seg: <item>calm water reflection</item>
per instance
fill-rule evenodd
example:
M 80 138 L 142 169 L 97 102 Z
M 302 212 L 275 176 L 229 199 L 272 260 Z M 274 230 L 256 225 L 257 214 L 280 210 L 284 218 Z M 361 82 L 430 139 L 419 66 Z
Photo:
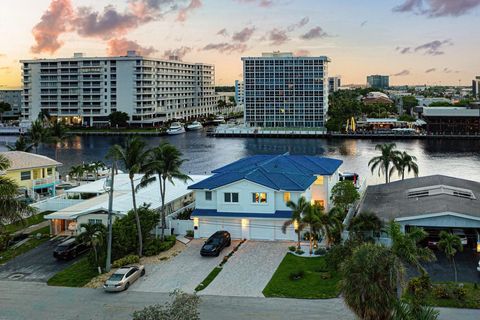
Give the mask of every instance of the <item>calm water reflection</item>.
M 295 139 L 209 138 L 201 132 L 190 132 L 183 135 L 164 137 L 146 137 L 145 139 L 150 146 L 154 146 L 163 141 L 168 141 L 177 146 L 188 160 L 184 166 L 185 172 L 201 174 L 245 156 L 259 154 L 278 154 L 288 152 L 295 154 L 319 155 L 333 157 L 344 160 L 342 171 L 355 171 L 367 178 L 370 183 L 382 182 L 382 178 L 371 174 L 367 165 L 370 158 L 376 155 L 375 145 L 384 141 L 357 140 Z M 399 150 L 404 150 L 417 157 L 421 175 L 429 175 L 438 173 L 476 180 L 480 180 L 479 162 L 480 158 L 480 141 L 447 140 L 443 141 L 437 140 L 428 141 L 422 140 L 396 141 Z M 90 161 L 103 160 L 108 148 L 115 143 L 122 143 L 125 137 L 95 136 L 82 137 L 76 136 L 62 146 L 58 151 L 58 160 L 65 164 L 60 172 L 65 172 L 72 165 Z M 44 146 L 39 149 L 40 153 L 54 158 L 55 153 L 52 146 Z M 0 149 L 5 150 L 3 144 Z

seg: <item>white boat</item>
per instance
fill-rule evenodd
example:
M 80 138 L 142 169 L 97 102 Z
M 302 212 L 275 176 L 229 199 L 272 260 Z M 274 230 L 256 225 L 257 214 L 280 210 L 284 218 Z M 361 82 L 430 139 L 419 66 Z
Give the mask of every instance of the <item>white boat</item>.
M 193 122 L 187 126 L 187 129 L 190 130 L 200 130 L 204 127 L 203 126 L 199 121 L 195 121 Z
M 174 135 L 181 134 L 186 132 L 184 127 L 181 123 L 177 122 L 172 122 L 168 130 L 165 132 L 170 135 Z
M 218 116 L 212 121 L 215 123 L 223 123 L 225 122 L 225 118 L 222 116 Z

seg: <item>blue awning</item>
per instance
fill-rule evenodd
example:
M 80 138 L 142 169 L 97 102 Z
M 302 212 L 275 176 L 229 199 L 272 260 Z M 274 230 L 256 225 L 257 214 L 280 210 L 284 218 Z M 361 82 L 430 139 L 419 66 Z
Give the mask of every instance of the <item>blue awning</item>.
M 254 218 L 277 219 L 289 219 L 292 215 L 292 211 L 275 211 L 275 213 L 253 213 L 223 212 L 219 212 L 214 209 L 195 209 L 191 216 L 194 217 L 215 217 L 238 218 Z

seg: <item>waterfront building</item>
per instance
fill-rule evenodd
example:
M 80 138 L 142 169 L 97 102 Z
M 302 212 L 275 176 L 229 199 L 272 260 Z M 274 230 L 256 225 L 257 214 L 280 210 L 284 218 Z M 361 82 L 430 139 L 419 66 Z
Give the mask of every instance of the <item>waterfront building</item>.
M 81 232 L 80 225 L 84 223 L 100 223 L 107 226 L 108 220 L 108 213 L 109 193 L 105 190 L 106 178 L 66 190 L 61 196 L 35 204 L 39 211 L 56 211 L 44 217 L 50 221 L 51 232 L 53 235 L 64 234 L 76 234 Z M 192 207 L 194 203 L 193 192 L 189 190 L 186 182 L 176 179 L 166 182 L 166 193 L 165 197 L 166 213 L 169 222 L 171 216 Z M 113 207 L 114 219 L 123 218 L 133 207 L 129 174 L 116 174 L 114 180 Z M 138 204 L 147 204 L 151 210 L 160 210 L 161 204 L 158 179 L 151 184 L 136 191 L 136 199 Z M 192 181 L 188 183 L 196 183 L 208 177 L 204 176 L 190 175 Z M 138 186 L 143 176 L 142 174 L 134 175 L 134 187 Z
M 195 191 L 196 204 L 192 216 L 194 220 L 194 232 L 195 238 L 205 238 L 220 230 L 227 230 L 233 239 L 276 240 L 296 240 L 297 236 L 295 232 L 294 226 L 289 226 L 284 234 L 282 230 L 283 223 L 291 218 L 291 209 L 285 204 L 289 201 L 297 202 L 300 197 L 304 197 L 309 203 L 323 206 L 327 212 L 332 208 L 331 199 L 332 188 L 340 180 L 339 169 L 342 164 L 342 160 L 313 156 L 291 155 L 259 155 L 244 158 L 212 171 L 213 176 L 192 185 L 188 188 Z
M 328 80 L 329 89 L 329 93 L 332 93 L 338 91 L 341 86 L 341 77 L 337 76 L 333 77 L 329 77 Z
M 19 119 L 21 112 L 21 106 L 22 90 L 0 90 L 0 102 L 4 102 L 10 104 L 11 110 L 1 114 L 0 117 L 3 121 L 10 120 L 15 120 Z
M 81 54 L 75 54 L 73 58 L 39 59 L 21 61 L 23 74 L 23 94 L 22 119 L 34 121 L 41 111 L 45 112 L 68 123 L 96 126 L 108 125 L 108 115 L 115 111 L 126 112 L 130 117 L 130 124 L 144 126 L 152 126 L 174 119 L 189 119 L 214 113 L 217 103 L 215 93 L 215 69 L 213 65 L 143 57 L 138 55 L 133 51 L 129 51 L 126 56 L 108 57 L 86 57 Z
M 57 167 L 61 166 L 61 163 L 45 156 L 21 151 L 8 151 L 6 152 L 1 152 L 0 154 L 4 156 L 9 160 L 10 164 L 9 168 L 0 174 L 12 179 L 21 189 L 25 191 L 25 195 L 36 200 L 41 196 L 55 196 L 56 192 L 56 186 L 59 182 L 59 177 L 57 171 Z
M 389 76 L 387 75 L 369 75 L 371 76 L 367 76 L 367 86 L 372 88 L 385 89 L 389 88 Z
M 480 98 L 480 76 L 478 76 L 473 80 L 472 81 L 472 93 L 474 97 L 479 98 Z
M 290 53 L 273 52 L 275 53 L 263 53 L 261 57 L 243 57 L 244 90 L 245 96 L 244 116 L 246 125 L 252 127 L 272 127 L 321 128 L 325 125 L 328 108 L 328 64 L 331 60 L 326 56 L 310 57 L 297 57 Z
M 472 253 L 472 260 L 476 261 L 472 249 L 480 250 L 480 190 L 480 182 L 441 175 L 427 176 L 396 181 L 386 184 L 372 185 L 368 186 L 358 207 L 357 214 L 363 212 L 370 212 L 378 216 L 386 225 L 391 221 L 395 221 L 400 225 L 402 232 L 408 232 L 411 227 L 420 227 L 429 233 L 430 238 L 438 237 L 440 231 L 444 230 L 449 232 L 453 229 L 462 230 L 464 235 L 463 246 L 470 248 L 463 251 Z M 381 242 L 387 244 L 391 242 L 387 233 L 383 230 L 378 235 L 371 235 Z
M 244 91 L 244 82 L 239 80 L 235 80 L 235 98 L 237 105 L 244 105 L 245 92 Z
M 480 109 L 476 108 L 456 107 L 423 107 L 422 114 L 422 118 L 426 123 L 426 129 L 428 133 L 437 134 L 480 134 Z

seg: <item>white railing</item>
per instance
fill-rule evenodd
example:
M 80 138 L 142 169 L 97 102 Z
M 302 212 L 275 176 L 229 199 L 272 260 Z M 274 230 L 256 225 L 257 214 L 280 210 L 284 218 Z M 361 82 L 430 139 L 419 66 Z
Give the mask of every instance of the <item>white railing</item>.
M 33 179 L 32 184 L 34 186 L 42 185 L 46 184 L 50 184 L 53 183 L 57 181 L 56 177 L 51 176 L 53 177 L 49 177 L 43 178 Z

